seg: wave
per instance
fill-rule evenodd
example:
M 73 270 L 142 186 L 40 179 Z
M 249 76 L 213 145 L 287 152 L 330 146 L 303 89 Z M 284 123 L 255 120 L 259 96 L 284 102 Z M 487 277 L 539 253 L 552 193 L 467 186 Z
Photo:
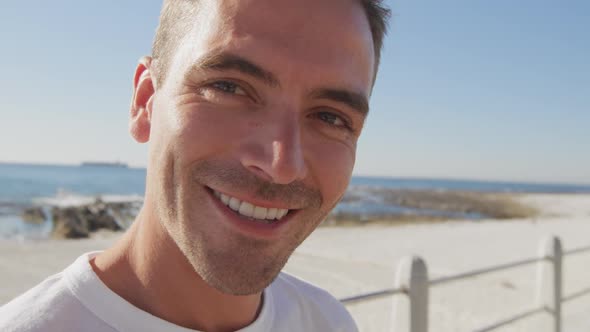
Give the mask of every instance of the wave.
M 144 198 L 143 196 L 134 194 L 130 195 L 111 194 L 91 195 L 85 195 L 63 190 L 59 190 L 55 196 L 51 197 L 40 197 L 32 199 L 33 206 L 48 206 L 61 208 L 83 206 L 92 204 L 99 200 L 105 203 L 142 203 Z

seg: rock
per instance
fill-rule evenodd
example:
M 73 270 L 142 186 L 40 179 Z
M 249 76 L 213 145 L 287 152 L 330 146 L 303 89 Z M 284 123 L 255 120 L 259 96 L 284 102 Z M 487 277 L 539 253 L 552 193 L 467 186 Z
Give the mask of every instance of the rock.
M 111 216 L 113 216 L 117 224 L 124 229 L 129 228 L 134 221 L 140 210 L 142 206 L 142 202 L 120 202 L 116 203 L 108 203 L 108 211 Z
M 117 223 L 113 215 L 109 206 L 98 200 L 96 203 L 83 209 L 83 212 L 89 222 L 89 230 L 93 232 L 102 229 L 106 229 L 114 231 L 118 231 L 122 229 Z
M 89 205 L 62 208 L 54 207 L 52 211 L 53 221 L 53 228 L 52 237 L 57 238 L 83 238 L 88 237 L 90 233 L 103 229 L 114 231 L 123 230 L 115 217 L 132 210 L 129 203 L 108 203 L 102 202 L 99 198 L 95 202 Z
M 62 239 L 66 238 L 70 239 L 75 238 L 87 238 L 89 234 L 88 220 L 80 213 L 79 208 L 75 207 L 63 208 L 58 208 L 56 207 L 52 209 L 53 223 L 52 237 Z
M 47 217 L 45 213 L 42 208 L 38 207 L 27 208 L 21 215 L 23 221 L 30 223 L 40 224 L 46 221 Z

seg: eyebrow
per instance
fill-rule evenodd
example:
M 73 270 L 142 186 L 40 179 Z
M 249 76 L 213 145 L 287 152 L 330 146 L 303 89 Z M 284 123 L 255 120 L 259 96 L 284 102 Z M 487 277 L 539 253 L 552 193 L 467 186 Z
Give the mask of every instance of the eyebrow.
M 211 53 L 203 57 L 191 67 L 187 75 L 191 75 L 194 71 L 211 70 L 235 70 L 262 81 L 266 84 L 273 87 L 280 87 L 280 83 L 276 75 L 245 58 L 228 52 L 220 52 L 218 53 Z M 364 116 L 368 115 L 369 109 L 368 99 L 364 94 L 343 89 L 331 88 L 320 88 L 313 90 L 310 94 L 311 98 L 320 99 L 326 99 L 346 105 Z
M 208 70 L 235 70 L 244 74 L 255 78 L 262 81 L 269 86 L 276 87 L 280 86 L 278 78 L 272 73 L 262 68 L 249 60 L 234 54 L 222 52 L 223 53 L 214 53 L 207 55 L 194 64 L 188 74 L 190 75 L 193 71 Z
M 314 98 L 321 99 L 326 99 L 334 101 L 338 103 L 344 104 L 364 116 L 368 115 L 369 109 L 368 99 L 361 93 L 354 92 L 346 90 L 340 89 L 323 88 L 312 91 L 310 95 Z

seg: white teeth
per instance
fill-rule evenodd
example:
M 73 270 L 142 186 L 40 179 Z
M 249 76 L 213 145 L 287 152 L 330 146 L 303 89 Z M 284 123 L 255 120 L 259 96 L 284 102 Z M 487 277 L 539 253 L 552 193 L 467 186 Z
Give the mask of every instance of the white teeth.
M 221 197 L 220 197 L 222 201 L 225 205 L 228 205 L 230 200 L 230 197 L 224 194 L 220 194 Z
M 277 213 L 278 209 L 276 208 L 269 208 L 266 215 L 266 219 L 271 219 L 271 220 L 276 218 L 277 217 Z
M 254 206 L 251 204 L 247 202 L 242 202 L 238 211 L 241 214 L 247 217 L 253 217 L 254 215 Z
M 266 208 L 256 206 L 254 209 L 254 212 L 253 217 L 257 219 L 264 219 L 266 218 L 268 209 Z
M 237 199 L 232 197 L 229 202 L 229 206 L 232 210 L 237 211 L 239 210 L 241 203 L 242 202 Z
M 277 216 L 276 218 L 279 219 L 283 218 L 287 213 L 289 211 L 285 209 L 278 209 Z
M 241 201 L 236 198 L 214 191 L 214 195 L 233 210 L 246 217 L 261 220 L 265 220 L 272 223 L 275 219 L 279 220 L 287 214 L 289 209 L 267 208 L 256 206 L 248 202 Z

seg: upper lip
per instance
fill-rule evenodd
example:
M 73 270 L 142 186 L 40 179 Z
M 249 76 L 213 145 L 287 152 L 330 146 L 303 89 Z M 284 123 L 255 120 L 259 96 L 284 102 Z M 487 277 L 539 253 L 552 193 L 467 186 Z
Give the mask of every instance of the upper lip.
M 299 209 L 288 205 L 282 202 L 276 201 L 261 200 L 251 196 L 247 196 L 239 194 L 231 193 L 221 190 L 216 189 L 211 187 L 207 187 L 211 190 L 228 196 L 233 197 L 241 201 L 244 201 L 252 204 L 253 205 L 265 208 L 274 208 L 281 209 L 296 210 Z

